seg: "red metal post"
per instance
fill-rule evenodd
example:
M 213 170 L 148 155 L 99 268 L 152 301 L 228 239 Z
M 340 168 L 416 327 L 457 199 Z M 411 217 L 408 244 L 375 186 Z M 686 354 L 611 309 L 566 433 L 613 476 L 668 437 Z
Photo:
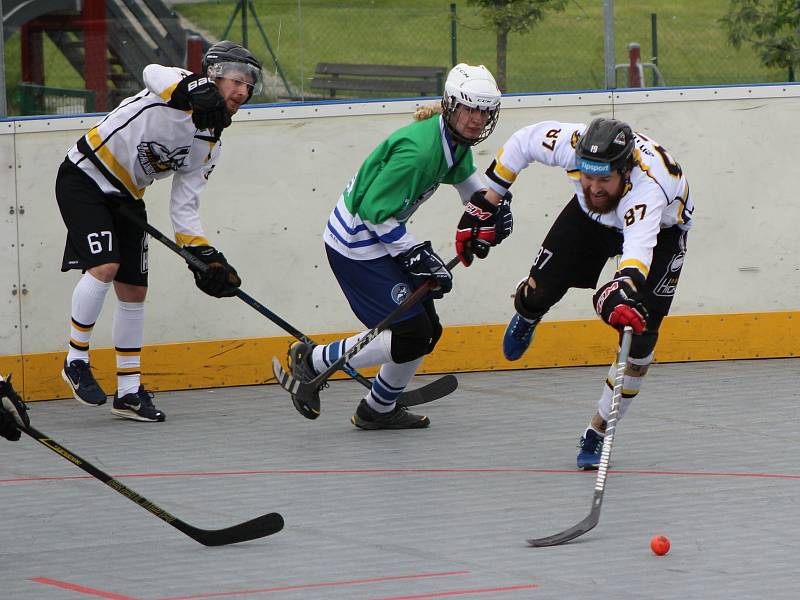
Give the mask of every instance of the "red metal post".
M 43 30 L 30 22 L 22 25 L 20 32 L 21 62 L 21 79 L 23 82 L 44 85 L 43 35 Z
M 628 80 L 628 87 L 634 88 L 637 87 L 642 87 L 643 84 L 641 75 L 640 56 L 640 44 L 634 42 L 628 45 L 629 55 Z
M 186 54 L 186 68 L 193 73 L 201 73 L 203 52 L 201 37 L 197 35 L 188 35 L 186 43 L 187 47 Z
M 109 110 L 108 101 L 108 81 L 109 69 L 107 43 L 107 32 L 106 9 L 104 0 L 84 0 L 81 18 L 84 40 L 85 71 L 84 76 L 87 89 L 95 92 L 95 109 L 99 111 Z

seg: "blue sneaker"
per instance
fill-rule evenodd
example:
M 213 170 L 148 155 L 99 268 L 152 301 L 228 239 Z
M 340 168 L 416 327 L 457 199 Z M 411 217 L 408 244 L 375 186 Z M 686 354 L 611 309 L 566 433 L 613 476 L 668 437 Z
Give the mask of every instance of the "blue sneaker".
M 580 451 L 577 457 L 577 468 L 587 470 L 593 470 L 598 468 L 602 451 L 604 437 L 588 427 L 584 434 L 579 441 L 579 445 Z
M 152 401 L 154 396 L 151 392 L 145 390 L 144 386 L 140 385 L 136 393 L 130 393 L 120 397 L 115 393 L 113 405 L 111 412 L 117 416 L 134 420 L 148 422 L 161 422 L 165 421 L 165 414 L 161 411 L 155 408 Z
M 90 406 L 99 406 L 106 403 L 106 394 L 99 386 L 92 373 L 89 364 L 81 360 L 74 360 L 69 363 L 65 360 L 61 375 L 63 380 L 70 386 L 74 398 L 81 403 Z
M 527 320 L 518 313 L 516 313 L 508 325 L 503 338 L 503 352 L 506 359 L 510 361 L 519 360 L 528 348 L 532 340 L 535 329 L 539 322 L 539 319 L 532 322 Z

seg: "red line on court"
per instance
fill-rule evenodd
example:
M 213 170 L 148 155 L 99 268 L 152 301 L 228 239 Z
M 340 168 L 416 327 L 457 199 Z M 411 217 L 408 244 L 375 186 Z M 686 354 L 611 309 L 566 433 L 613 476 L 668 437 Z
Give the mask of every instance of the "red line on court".
M 387 474 L 533 474 L 561 474 L 594 477 L 594 472 L 574 469 L 510 468 L 395 468 L 391 469 L 302 469 L 230 471 L 141 473 L 113 475 L 116 479 L 131 478 L 157 478 L 202 477 L 269 475 L 364 475 Z M 638 475 L 716 477 L 786 479 L 800 479 L 800 474 L 682 471 L 656 471 L 613 469 L 609 472 L 616 475 Z M 9 479 L 0 479 L 0 484 L 49 481 L 60 481 L 94 479 L 86 474 L 73 476 L 43 476 L 21 477 Z
M 432 598 L 450 597 L 459 596 L 502 592 L 533 589 L 540 587 L 535 584 L 520 585 L 500 587 L 476 589 L 457 590 L 444 592 L 439 592 L 423 594 L 385 597 L 370 599 L 373 600 L 420 600 Z
M 468 574 L 468 571 L 452 571 L 450 572 L 427 573 L 411 575 L 387 576 L 363 579 L 313 583 L 292 585 L 276 587 L 212 593 L 181 596 L 163 597 L 158 600 L 194 600 L 208 598 L 228 597 L 259 593 L 269 593 L 339 586 L 358 585 L 373 583 L 441 577 Z
M 43 577 L 30 578 L 30 581 L 42 584 L 60 588 L 87 595 L 103 598 L 110 600 L 139 600 L 130 596 L 118 594 L 67 582 Z

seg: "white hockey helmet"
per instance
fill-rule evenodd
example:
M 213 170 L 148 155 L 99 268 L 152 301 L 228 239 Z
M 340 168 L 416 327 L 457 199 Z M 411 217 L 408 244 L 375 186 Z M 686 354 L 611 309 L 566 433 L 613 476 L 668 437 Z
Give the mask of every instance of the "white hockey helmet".
M 459 143 L 472 146 L 477 144 L 486 139 L 492 132 L 498 120 L 500 107 L 501 95 L 494 78 L 487 68 L 483 65 L 474 66 L 460 63 L 450 71 L 446 80 L 442 103 L 445 122 L 452 137 Z M 470 108 L 488 111 L 489 118 L 480 135 L 473 139 L 465 138 L 455 130 L 451 121 L 459 104 Z

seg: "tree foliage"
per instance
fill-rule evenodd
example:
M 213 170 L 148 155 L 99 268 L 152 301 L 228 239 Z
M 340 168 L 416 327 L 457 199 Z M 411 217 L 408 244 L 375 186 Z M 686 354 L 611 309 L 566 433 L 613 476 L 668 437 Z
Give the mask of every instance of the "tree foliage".
M 508 39 L 509 33 L 514 32 L 527 33 L 543 20 L 548 12 L 559 12 L 564 10 L 568 0 L 468 0 L 468 4 L 478 7 L 476 12 L 484 18 L 486 24 L 485 28 L 494 30 L 496 34 L 496 67 L 495 74 L 498 85 L 501 90 L 506 90 L 506 70 Z
M 800 0 L 731 0 L 728 14 L 720 20 L 726 28 L 729 41 L 737 50 L 744 43 L 750 43 L 759 55 L 763 64 L 768 67 L 788 68 L 789 79 L 793 81 L 796 68 L 800 65 Z

